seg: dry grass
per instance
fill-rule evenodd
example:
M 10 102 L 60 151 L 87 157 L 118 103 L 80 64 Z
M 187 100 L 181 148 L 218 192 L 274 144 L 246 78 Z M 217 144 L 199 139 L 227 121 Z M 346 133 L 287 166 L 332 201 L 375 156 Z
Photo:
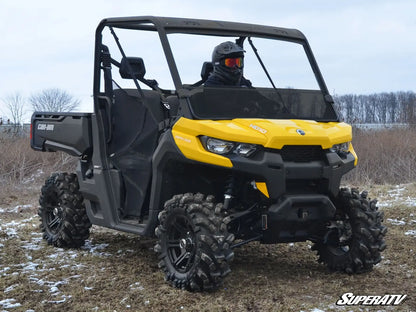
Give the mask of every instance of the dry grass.
M 2 152 L 0 158 L 0 195 L 12 194 L 21 189 L 26 191 L 34 185 L 38 188 L 38 184 L 46 179 L 53 171 L 73 171 L 75 167 L 76 162 L 75 158 L 63 153 L 43 153 L 32 150 L 28 138 L 0 138 L 0 144 Z
M 358 167 L 345 177 L 347 181 L 355 183 L 393 184 L 406 183 L 416 181 L 416 129 L 413 128 L 405 129 L 365 130 L 354 129 L 353 144 L 358 156 Z

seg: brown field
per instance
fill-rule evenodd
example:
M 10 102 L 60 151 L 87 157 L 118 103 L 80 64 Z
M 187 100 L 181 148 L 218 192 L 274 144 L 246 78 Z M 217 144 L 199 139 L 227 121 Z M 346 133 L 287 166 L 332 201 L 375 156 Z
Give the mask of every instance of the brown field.
M 57 170 L 61 163 L 70 168 L 73 164 L 61 155 L 52 156 L 28 151 L 12 161 L 1 155 L 0 163 L 0 311 L 181 311 L 301 311 L 310 312 L 333 311 L 416 311 L 416 184 L 404 178 L 398 181 L 377 181 L 371 176 L 388 165 L 373 159 L 372 166 L 362 155 L 397 155 L 394 162 L 408 163 L 407 157 L 389 149 L 384 144 L 368 145 L 376 140 L 382 140 L 387 136 L 378 134 L 372 138 L 363 133 L 361 138 L 367 142 L 356 142 L 356 149 L 365 165 L 362 171 L 348 177 L 344 184 L 360 184 L 370 191 L 370 196 L 379 198 L 379 206 L 385 213 L 385 223 L 389 230 L 386 237 L 387 248 L 383 253 L 383 260 L 369 274 L 349 275 L 329 272 L 324 265 L 319 264 L 309 242 L 290 244 L 270 245 L 250 244 L 235 250 L 235 258 L 231 266 L 232 272 L 225 280 L 222 288 L 213 293 L 191 293 L 173 288 L 164 282 L 163 275 L 157 266 L 157 258 L 153 250 L 154 240 L 104 229 L 94 226 L 87 244 L 79 250 L 54 248 L 47 245 L 42 239 L 38 229 L 38 219 L 36 215 L 38 191 L 43 180 L 51 170 Z M 348 292 L 360 295 L 406 294 L 408 298 L 399 306 L 336 306 L 341 295 Z M 398 169 L 414 173 L 416 168 L 414 162 L 410 167 Z M 373 153 L 377 146 L 383 147 Z

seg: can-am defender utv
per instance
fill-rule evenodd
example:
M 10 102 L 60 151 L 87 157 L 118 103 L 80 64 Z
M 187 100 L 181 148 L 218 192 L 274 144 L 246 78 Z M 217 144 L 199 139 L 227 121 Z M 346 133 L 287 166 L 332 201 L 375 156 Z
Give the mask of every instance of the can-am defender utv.
M 54 173 L 42 188 L 40 199 L 41 228 L 48 243 L 60 247 L 80 247 L 88 237 L 91 224 L 141 235 L 158 237 L 155 247 L 165 278 L 175 287 L 198 291 L 217 288 L 228 273 L 234 248 L 253 241 L 269 244 L 310 240 L 319 257 L 331 270 L 358 273 L 368 271 L 380 261 L 380 252 L 385 249 L 384 236 L 387 229 L 381 225 L 383 215 L 377 209 L 375 200 L 370 200 L 365 193 L 340 187 L 341 177 L 358 164 L 352 144 L 352 127 L 340 121 L 334 109 L 332 100 L 306 38 L 298 30 L 230 22 L 146 16 L 104 19 L 99 25 L 96 32 L 94 76 L 94 113 L 76 113 L 34 112 L 32 119 L 31 147 L 41 151 L 63 151 L 80 158 L 76 174 Z M 203 85 L 214 67 L 210 59 L 212 48 L 225 41 L 233 41 L 244 50 L 244 74 L 252 83 L 252 87 L 207 87 Z

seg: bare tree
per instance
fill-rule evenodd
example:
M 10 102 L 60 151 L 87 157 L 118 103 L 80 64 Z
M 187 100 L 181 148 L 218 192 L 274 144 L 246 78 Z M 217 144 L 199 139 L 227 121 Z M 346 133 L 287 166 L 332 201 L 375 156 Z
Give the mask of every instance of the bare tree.
M 57 88 L 49 88 L 51 89 L 46 89 L 38 93 L 33 95 L 29 98 L 29 102 L 30 102 L 34 111 L 55 112 L 65 112 L 72 111 L 79 107 L 80 101 L 76 99 L 65 91 Z
M 4 98 L 3 101 L 8 111 L 8 114 L 11 118 L 11 123 L 16 126 L 20 126 L 22 124 L 25 111 L 25 100 L 22 95 L 18 92 L 13 93 L 15 94 L 11 94 Z

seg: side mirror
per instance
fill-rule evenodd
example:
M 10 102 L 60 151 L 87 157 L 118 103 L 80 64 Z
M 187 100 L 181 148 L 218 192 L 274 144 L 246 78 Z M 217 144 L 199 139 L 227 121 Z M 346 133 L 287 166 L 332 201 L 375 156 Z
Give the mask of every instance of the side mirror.
M 143 59 L 138 57 L 126 57 L 121 60 L 119 71 L 120 74 L 123 79 L 131 79 L 135 78 L 141 80 L 139 79 L 143 79 L 146 72 L 144 64 Z

